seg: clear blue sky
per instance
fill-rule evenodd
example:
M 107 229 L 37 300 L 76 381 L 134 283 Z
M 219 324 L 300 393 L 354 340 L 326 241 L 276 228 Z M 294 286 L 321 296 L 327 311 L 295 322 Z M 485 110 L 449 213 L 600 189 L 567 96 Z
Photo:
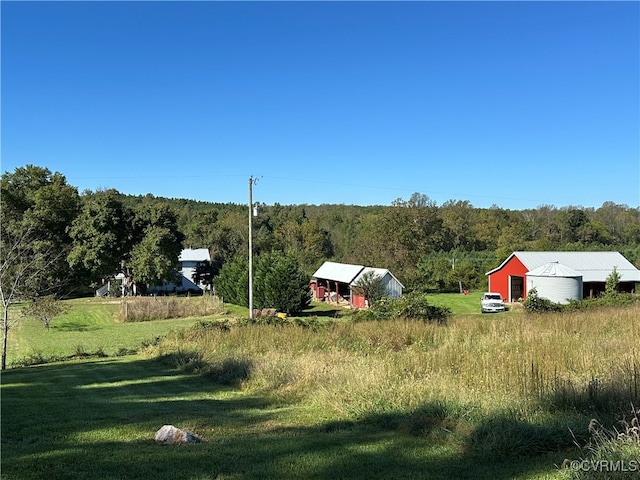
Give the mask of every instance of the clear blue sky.
M 439 205 L 448 200 L 469 200 L 475 207 L 532 208 L 542 205 L 599 207 L 605 200 L 640 207 L 640 2 L 17 2 L 2 1 L 2 172 L 31 163 L 61 172 L 81 191 L 112 187 L 126 194 L 144 194 L 218 202 L 246 203 L 249 176 L 259 177 L 253 200 L 270 204 L 389 204 L 396 198 L 408 199 L 414 191 L 427 195 Z

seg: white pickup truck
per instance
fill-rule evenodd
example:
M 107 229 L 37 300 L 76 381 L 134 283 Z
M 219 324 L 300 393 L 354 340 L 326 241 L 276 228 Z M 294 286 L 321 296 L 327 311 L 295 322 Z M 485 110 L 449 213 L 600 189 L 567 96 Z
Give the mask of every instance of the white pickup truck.
M 481 313 L 496 312 L 505 311 L 506 309 L 503 299 L 499 293 L 485 292 L 481 298 Z

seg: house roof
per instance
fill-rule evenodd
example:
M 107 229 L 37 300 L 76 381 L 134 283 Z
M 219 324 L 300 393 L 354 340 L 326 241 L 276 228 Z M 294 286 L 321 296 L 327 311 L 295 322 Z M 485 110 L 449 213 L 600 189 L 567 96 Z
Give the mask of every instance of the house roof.
M 183 249 L 179 257 L 179 262 L 188 261 L 193 261 L 197 262 L 202 261 L 209 261 L 211 260 L 208 248 L 200 248 L 198 249 Z
M 620 281 L 627 282 L 640 282 L 640 271 L 623 256 L 618 252 L 529 252 L 519 251 L 513 253 L 497 268 L 487 272 L 487 276 L 502 269 L 513 257 L 517 257 L 530 272 L 548 263 L 558 263 L 583 275 L 583 282 L 604 282 L 611 273 L 614 267 L 620 276 Z
M 381 279 L 385 277 L 388 273 L 403 289 L 404 285 L 387 269 L 370 267 L 365 267 L 356 277 L 352 282 L 353 284 L 357 284 L 362 277 L 370 272 L 374 273 L 376 277 Z
M 313 274 L 313 277 L 318 278 L 336 281 L 349 284 L 353 281 L 364 268 L 362 265 L 355 265 L 332 262 L 323 262 L 321 267 Z

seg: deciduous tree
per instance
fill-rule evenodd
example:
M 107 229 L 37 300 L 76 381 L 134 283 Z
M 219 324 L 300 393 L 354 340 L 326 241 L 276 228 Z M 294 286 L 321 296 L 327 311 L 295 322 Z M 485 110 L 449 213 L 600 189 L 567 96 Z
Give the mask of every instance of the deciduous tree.
M 5 173 L 0 180 L 2 199 L 0 203 L 0 300 L 3 306 L 2 327 L 3 340 L 1 364 L 0 368 L 6 369 L 8 335 L 10 330 L 20 318 L 10 311 L 16 302 L 28 300 L 37 296 L 68 291 L 72 286 L 72 278 L 66 258 L 70 241 L 66 231 L 67 226 L 78 212 L 79 198 L 76 189 L 66 184 L 66 179 L 59 173 L 52 174 L 48 169 L 29 165 L 17 168 L 13 173 Z
M 376 271 L 369 270 L 362 275 L 354 285 L 354 290 L 358 293 L 364 296 L 364 297 L 370 306 L 376 301 L 381 299 L 385 294 L 385 289 L 381 278 L 374 272 Z
M 23 316 L 35 318 L 43 324 L 47 330 L 49 330 L 51 321 L 55 318 L 68 312 L 69 306 L 63 303 L 53 295 L 48 295 L 43 297 L 34 297 L 30 302 L 22 311 Z
M 71 225 L 70 234 L 73 242 L 73 246 L 68 258 L 70 265 L 83 273 L 88 282 L 96 282 L 102 279 L 119 273 L 122 267 L 122 263 L 128 259 L 133 245 L 133 212 L 122 203 L 121 196 L 116 190 L 112 189 L 93 193 L 87 192 L 83 197 L 83 208 Z

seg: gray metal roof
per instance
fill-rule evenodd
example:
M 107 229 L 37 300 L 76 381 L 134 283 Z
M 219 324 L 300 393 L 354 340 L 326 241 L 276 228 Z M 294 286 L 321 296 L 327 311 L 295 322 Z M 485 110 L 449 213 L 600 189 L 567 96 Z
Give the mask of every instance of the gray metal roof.
M 344 283 L 350 284 L 354 279 L 365 267 L 361 265 L 353 265 L 326 261 L 313 275 L 313 277 L 318 278 L 336 281 Z
M 198 249 L 183 249 L 179 257 L 179 262 L 188 261 L 196 262 L 205 261 L 211 261 L 209 251 L 207 248 L 200 248 Z
M 640 271 L 623 256 L 618 252 L 529 252 L 519 251 L 513 253 L 497 268 L 487 273 L 488 274 L 501 270 L 515 255 L 530 272 L 548 263 L 558 263 L 583 275 L 583 282 L 604 282 L 611 273 L 614 267 L 620 276 L 620 281 L 627 282 L 640 282 Z
M 388 274 L 395 279 L 396 282 L 403 288 L 405 287 L 398 280 L 388 269 L 369 267 L 365 267 L 354 279 L 352 283 L 355 284 L 366 274 L 369 272 L 373 272 L 377 278 L 382 279 Z
M 558 277 L 575 278 L 582 277 L 582 274 L 557 262 L 551 262 L 553 263 L 548 263 L 530 271 L 526 275 L 529 277 Z

